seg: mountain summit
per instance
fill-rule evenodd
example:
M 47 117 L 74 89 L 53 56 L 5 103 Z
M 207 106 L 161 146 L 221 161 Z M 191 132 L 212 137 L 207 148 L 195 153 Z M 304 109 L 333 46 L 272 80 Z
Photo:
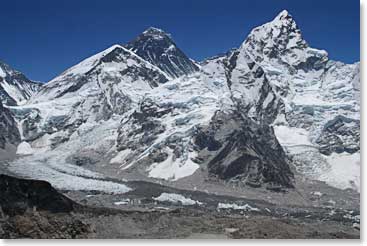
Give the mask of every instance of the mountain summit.
M 183 75 L 187 75 L 199 70 L 198 66 L 181 51 L 177 46 L 171 37 L 171 35 L 166 33 L 162 30 L 154 27 L 150 27 L 142 33 L 136 38 L 128 43 L 125 47 L 131 50 L 144 59 L 148 61 L 152 64 L 158 67 L 163 71 L 173 78 L 179 77 Z
M 302 66 L 306 69 L 318 69 L 323 67 L 328 60 L 328 55 L 326 51 L 310 48 L 306 41 L 303 39 L 301 31 L 293 17 L 285 10 L 283 10 L 271 21 L 253 29 L 241 47 L 241 50 L 245 51 L 252 59 L 259 63 L 270 63 L 275 66 L 282 64 L 283 67 L 293 67 Z
M 170 38 L 171 38 L 170 34 L 167 33 L 161 29 L 153 27 L 149 27 L 149 28 L 145 30 L 142 34 L 142 35 L 149 36 L 156 39 Z
M 41 83 L 34 82 L 29 79 L 22 73 L 12 68 L 8 65 L 0 61 L 0 100 L 3 104 L 8 105 L 17 105 L 25 103 L 28 99 L 40 89 L 42 85 Z

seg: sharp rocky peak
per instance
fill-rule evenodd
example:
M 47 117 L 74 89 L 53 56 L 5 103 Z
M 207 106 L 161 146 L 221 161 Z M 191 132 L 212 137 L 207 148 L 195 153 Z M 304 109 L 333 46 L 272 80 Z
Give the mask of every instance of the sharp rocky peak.
M 252 58 L 255 62 L 260 63 L 268 61 L 273 61 L 270 63 L 287 64 L 291 66 L 297 66 L 302 65 L 305 70 L 322 68 L 328 60 L 328 55 L 326 51 L 311 48 L 302 36 L 301 31 L 292 16 L 288 12 L 287 10 L 283 10 L 271 21 L 253 29 L 243 44 L 240 49 Z M 307 68 L 303 66 L 307 64 Z
M 292 48 L 296 46 L 301 47 L 307 47 L 306 42 L 302 39 L 301 31 L 293 18 L 287 10 L 283 10 L 271 21 L 252 30 L 247 40 L 255 39 L 264 41 L 261 43 L 267 43 L 271 45 L 276 44 L 282 46 L 278 48 Z
M 134 52 L 139 56 L 145 60 L 158 67 L 172 78 L 175 78 L 192 73 L 199 70 L 198 66 L 181 51 L 177 46 L 170 35 L 162 30 L 154 27 L 150 27 L 141 34 L 136 38 L 125 45 L 126 48 Z
M 289 33 L 293 32 L 294 33 L 300 33 L 301 32 L 296 22 L 287 10 L 282 10 L 270 23 L 270 25 L 274 28 L 276 28 L 283 29 Z
M 283 10 L 273 19 L 276 20 L 281 20 L 288 19 L 292 19 L 292 17 L 287 10 Z

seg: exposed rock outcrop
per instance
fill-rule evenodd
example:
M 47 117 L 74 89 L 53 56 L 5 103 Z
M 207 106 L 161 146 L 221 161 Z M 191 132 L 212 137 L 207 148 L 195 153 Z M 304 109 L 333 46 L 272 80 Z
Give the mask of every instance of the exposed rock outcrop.
M 240 114 L 236 113 L 229 114 L 218 111 L 213 118 L 209 126 L 202 128 L 196 136 L 194 141 L 199 150 L 198 159 L 208 159 L 208 165 L 209 173 L 227 181 L 241 181 L 252 187 L 261 187 L 264 183 L 270 188 L 277 186 L 286 187 L 293 187 L 293 174 L 290 169 L 287 157 L 275 136 L 272 128 L 265 125 L 260 125 L 249 119 L 242 118 Z
M 60 212 L 71 212 L 76 204 L 76 203 L 61 194 L 51 186 L 51 184 L 45 181 L 21 179 L 2 174 L 0 174 L 0 206 L 5 214 L 13 216 L 17 214 L 23 214 L 28 210 L 32 210 L 34 209 L 42 211 L 47 211 L 55 213 Z
M 199 71 L 199 67 L 179 49 L 170 36 L 170 35 L 158 28 L 150 27 L 136 38 L 130 42 L 125 46 L 147 61 L 156 66 L 169 75 L 170 77 L 175 78 L 193 73 Z
M 5 148 L 7 144 L 16 145 L 20 142 L 20 135 L 17 124 L 14 119 L 9 109 L 3 106 L 1 100 L 0 103 L 0 149 L 4 149 Z

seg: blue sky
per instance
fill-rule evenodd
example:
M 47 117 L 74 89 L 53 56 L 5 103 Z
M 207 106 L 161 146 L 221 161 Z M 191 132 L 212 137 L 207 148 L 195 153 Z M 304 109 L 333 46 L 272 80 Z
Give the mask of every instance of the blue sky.
M 174 40 L 183 51 L 193 59 L 200 60 L 226 51 L 233 47 L 238 47 L 252 29 L 272 19 L 283 9 L 287 9 L 294 18 L 301 29 L 305 40 L 313 47 L 328 50 L 330 58 L 344 62 L 351 63 L 359 60 L 360 21 L 359 0 L 189 0 L 131 0 L 127 1 L 119 0 L 102 0 L 98 1 L 88 0 L 60 0 L 56 1 L 44 0 L 10 0 L 0 2 L 0 59 L 24 73 L 33 80 L 47 81 L 83 59 L 116 43 L 126 43 L 150 26 L 158 27 L 172 34 Z

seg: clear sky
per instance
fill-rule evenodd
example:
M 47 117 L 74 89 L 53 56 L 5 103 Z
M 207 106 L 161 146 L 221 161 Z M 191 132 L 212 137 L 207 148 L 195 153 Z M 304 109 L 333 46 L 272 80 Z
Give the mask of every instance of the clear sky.
M 233 47 L 238 47 L 252 29 L 272 19 L 283 9 L 287 9 L 294 18 L 301 29 L 305 40 L 313 47 L 327 50 L 332 59 L 339 60 L 347 63 L 351 63 L 359 60 L 359 41 L 360 19 L 359 0 L 98 0 L 22 0 L 2 0 L 0 4 L 0 59 L 22 72 L 32 80 L 47 81 L 83 59 L 116 43 L 124 43 L 132 39 L 147 28 L 153 26 L 160 28 L 171 34 L 179 47 L 191 58 L 199 60 L 224 52 Z

